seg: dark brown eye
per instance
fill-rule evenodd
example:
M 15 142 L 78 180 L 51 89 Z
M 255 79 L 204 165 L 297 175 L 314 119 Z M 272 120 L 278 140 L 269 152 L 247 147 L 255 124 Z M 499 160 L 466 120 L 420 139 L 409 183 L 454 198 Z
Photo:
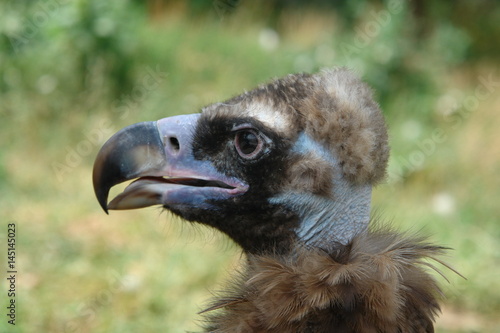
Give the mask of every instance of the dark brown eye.
M 263 144 L 262 140 L 257 133 L 253 130 L 242 130 L 237 132 L 235 138 L 234 144 L 236 149 L 240 156 L 246 159 L 250 159 L 253 158 L 262 150 Z

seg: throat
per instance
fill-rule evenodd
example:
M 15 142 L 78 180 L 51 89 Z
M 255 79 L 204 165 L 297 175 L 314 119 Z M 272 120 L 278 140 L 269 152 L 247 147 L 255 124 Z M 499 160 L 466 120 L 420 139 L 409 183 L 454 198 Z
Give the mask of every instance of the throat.
M 275 203 L 279 202 L 295 213 L 300 218 L 300 223 L 295 231 L 297 236 L 302 242 L 311 247 L 328 248 L 337 243 L 345 245 L 349 243 L 356 235 L 366 230 L 370 221 L 371 185 L 354 185 L 346 183 L 342 184 L 336 184 L 335 191 L 330 198 L 317 195 L 304 193 L 291 193 L 272 199 Z

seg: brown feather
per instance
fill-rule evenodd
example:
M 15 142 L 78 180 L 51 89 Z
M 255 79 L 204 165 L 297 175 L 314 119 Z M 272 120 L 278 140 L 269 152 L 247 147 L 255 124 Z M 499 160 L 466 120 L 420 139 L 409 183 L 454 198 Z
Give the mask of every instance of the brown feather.
M 316 141 L 323 144 L 337 156 L 341 163 L 343 175 L 349 180 L 358 184 L 366 183 L 373 184 L 379 183 L 384 178 L 389 154 L 388 136 L 384 119 L 378 104 L 374 101 L 370 87 L 351 71 L 345 68 L 336 68 L 322 71 L 314 75 L 304 74 L 291 74 L 223 102 L 210 105 L 204 108 L 202 116 L 209 120 L 226 117 L 247 116 L 262 120 L 269 120 L 266 124 L 285 138 L 294 140 L 299 132 L 304 131 Z M 312 174 L 309 184 L 314 192 L 325 191 L 315 180 L 323 175 Z M 327 184 L 332 174 L 324 173 L 323 184 Z M 301 178 L 299 183 L 305 182 Z
M 432 332 L 434 317 L 439 311 L 438 299 L 442 294 L 435 280 L 426 269 L 436 270 L 433 265 L 428 265 L 427 259 L 443 263 L 435 257 L 445 254 L 445 248 L 429 244 L 422 238 L 406 236 L 391 232 L 373 231 L 358 235 L 346 246 L 339 245 L 329 250 L 313 249 L 299 246 L 291 253 L 285 256 L 271 255 L 249 256 L 246 271 L 235 281 L 225 297 L 215 301 L 207 311 L 218 309 L 208 319 L 210 332 Z

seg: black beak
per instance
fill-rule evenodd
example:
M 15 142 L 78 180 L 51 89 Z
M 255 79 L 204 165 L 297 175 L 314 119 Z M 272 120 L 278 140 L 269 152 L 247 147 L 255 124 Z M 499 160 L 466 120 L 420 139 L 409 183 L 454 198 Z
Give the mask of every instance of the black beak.
M 119 210 L 140 208 L 158 204 L 162 205 L 167 208 L 180 208 L 187 209 L 191 207 L 213 209 L 213 201 L 224 200 L 244 193 L 248 190 L 248 186 L 240 180 L 227 176 L 215 168 L 210 160 L 195 160 L 192 148 L 192 142 L 200 114 L 193 114 L 165 118 L 158 121 L 138 123 L 125 128 L 113 135 L 102 147 L 96 158 L 93 171 L 93 183 L 96 196 L 102 208 L 107 213 L 109 209 Z M 130 184 L 121 194 L 108 203 L 109 190 L 115 185 L 134 178 L 139 178 Z
M 108 199 L 109 191 L 113 186 L 128 180 L 136 178 L 144 174 L 149 174 L 152 176 L 162 170 L 166 163 L 165 151 L 158 130 L 156 122 L 143 122 L 132 125 L 121 130 L 112 136 L 104 145 L 99 152 L 94 163 L 93 174 L 93 185 L 97 199 L 104 211 L 108 214 Z

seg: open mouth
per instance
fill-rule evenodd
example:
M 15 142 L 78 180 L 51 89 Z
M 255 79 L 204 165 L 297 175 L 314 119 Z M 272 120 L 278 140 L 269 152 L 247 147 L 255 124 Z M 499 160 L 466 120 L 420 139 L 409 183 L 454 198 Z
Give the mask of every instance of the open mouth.
M 148 176 L 144 177 L 141 177 L 135 181 L 143 180 L 141 181 L 150 181 L 162 183 L 181 185 L 196 187 L 215 187 L 227 189 L 233 189 L 237 188 L 221 181 L 215 180 L 208 180 L 193 178 L 179 178 L 161 177 L 157 177 Z
M 246 192 L 247 186 L 233 186 L 219 180 L 207 180 L 198 178 L 182 177 L 165 177 L 145 176 L 137 179 L 131 183 L 118 195 L 108 204 L 108 209 L 120 210 L 127 209 L 135 209 L 159 204 L 161 205 L 192 204 L 203 205 L 207 199 L 215 200 L 220 199 L 225 199 Z

